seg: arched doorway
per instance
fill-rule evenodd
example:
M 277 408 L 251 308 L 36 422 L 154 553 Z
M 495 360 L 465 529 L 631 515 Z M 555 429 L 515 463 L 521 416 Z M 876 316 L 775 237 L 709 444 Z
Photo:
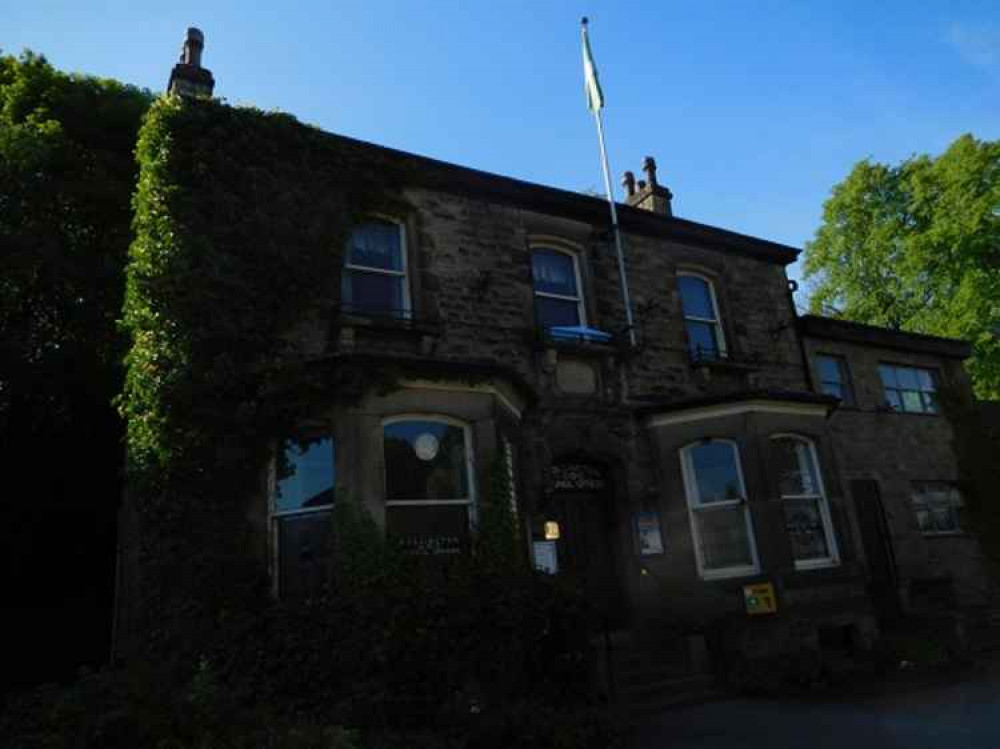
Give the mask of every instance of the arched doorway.
M 550 466 L 542 517 L 536 525 L 536 541 L 546 543 L 556 562 L 556 573 L 569 578 L 581 586 L 589 606 L 592 625 L 599 628 L 615 629 L 624 625 L 627 618 L 616 562 L 615 545 L 615 517 L 613 513 L 613 483 L 604 465 L 580 459 L 559 461 Z

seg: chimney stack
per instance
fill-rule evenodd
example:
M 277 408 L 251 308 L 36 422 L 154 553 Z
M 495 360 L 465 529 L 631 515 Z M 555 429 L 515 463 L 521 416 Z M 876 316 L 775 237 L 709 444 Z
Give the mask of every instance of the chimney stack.
M 187 34 L 178 63 L 172 69 L 167 89 L 168 93 L 185 96 L 210 98 L 213 93 L 215 81 L 210 71 L 201 67 L 201 58 L 204 47 L 204 35 L 199 29 L 192 27 L 187 29 Z
M 638 181 L 638 191 L 626 190 L 626 200 L 628 205 L 646 210 L 665 216 L 672 216 L 672 194 L 670 190 L 658 182 L 656 161 L 650 155 L 644 158 L 642 169 L 648 179 Z

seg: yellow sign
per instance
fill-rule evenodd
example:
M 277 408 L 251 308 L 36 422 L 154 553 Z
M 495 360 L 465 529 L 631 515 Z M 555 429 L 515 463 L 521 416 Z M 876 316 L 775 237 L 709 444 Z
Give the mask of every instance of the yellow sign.
M 743 591 L 747 613 L 750 615 L 772 614 L 777 612 L 777 602 L 773 585 L 770 583 L 751 584 L 743 586 Z

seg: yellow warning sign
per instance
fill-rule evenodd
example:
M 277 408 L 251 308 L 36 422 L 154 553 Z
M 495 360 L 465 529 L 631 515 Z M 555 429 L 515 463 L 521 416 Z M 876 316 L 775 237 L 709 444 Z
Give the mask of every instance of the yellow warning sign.
M 759 583 L 757 584 L 747 585 L 743 586 L 743 591 L 747 613 L 750 615 L 771 614 L 777 612 L 777 603 L 774 588 L 771 583 Z

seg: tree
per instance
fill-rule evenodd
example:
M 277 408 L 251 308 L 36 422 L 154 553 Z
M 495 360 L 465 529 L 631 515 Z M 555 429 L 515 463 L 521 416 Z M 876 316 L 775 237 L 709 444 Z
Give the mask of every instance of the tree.
M 124 380 L 121 361 L 127 342 L 117 329 L 124 289 L 124 266 L 131 235 L 130 201 L 138 171 L 133 155 L 139 124 L 152 99 L 149 93 L 117 82 L 61 73 L 40 56 L 25 52 L 20 58 L 0 55 L 0 288 L 0 450 L 6 468 L 6 491 L 0 493 L 0 564 L 12 637 L 6 638 L 10 652 L 0 654 L 7 678 L 51 678 L 106 653 L 114 554 L 115 512 L 120 490 L 123 429 L 111 402 Z M 23 648 L 21 635 L 49 636 L 45 649 Z
M 824 207 L 822 224 L 806 247 L 805 278 L 813 281 L 810 306 L 813 311 L 860 322 L 909 331 L 955 337 L 970 341 L 974 352 L 967 365 L 979 398 L 1000 398 L 1000 141 L 983 141 L 966 134 L 956 140 L 938 157 L 919 155 L 892 166 L 866 160 L 857 163 L 846 179 L 834 187 Z

